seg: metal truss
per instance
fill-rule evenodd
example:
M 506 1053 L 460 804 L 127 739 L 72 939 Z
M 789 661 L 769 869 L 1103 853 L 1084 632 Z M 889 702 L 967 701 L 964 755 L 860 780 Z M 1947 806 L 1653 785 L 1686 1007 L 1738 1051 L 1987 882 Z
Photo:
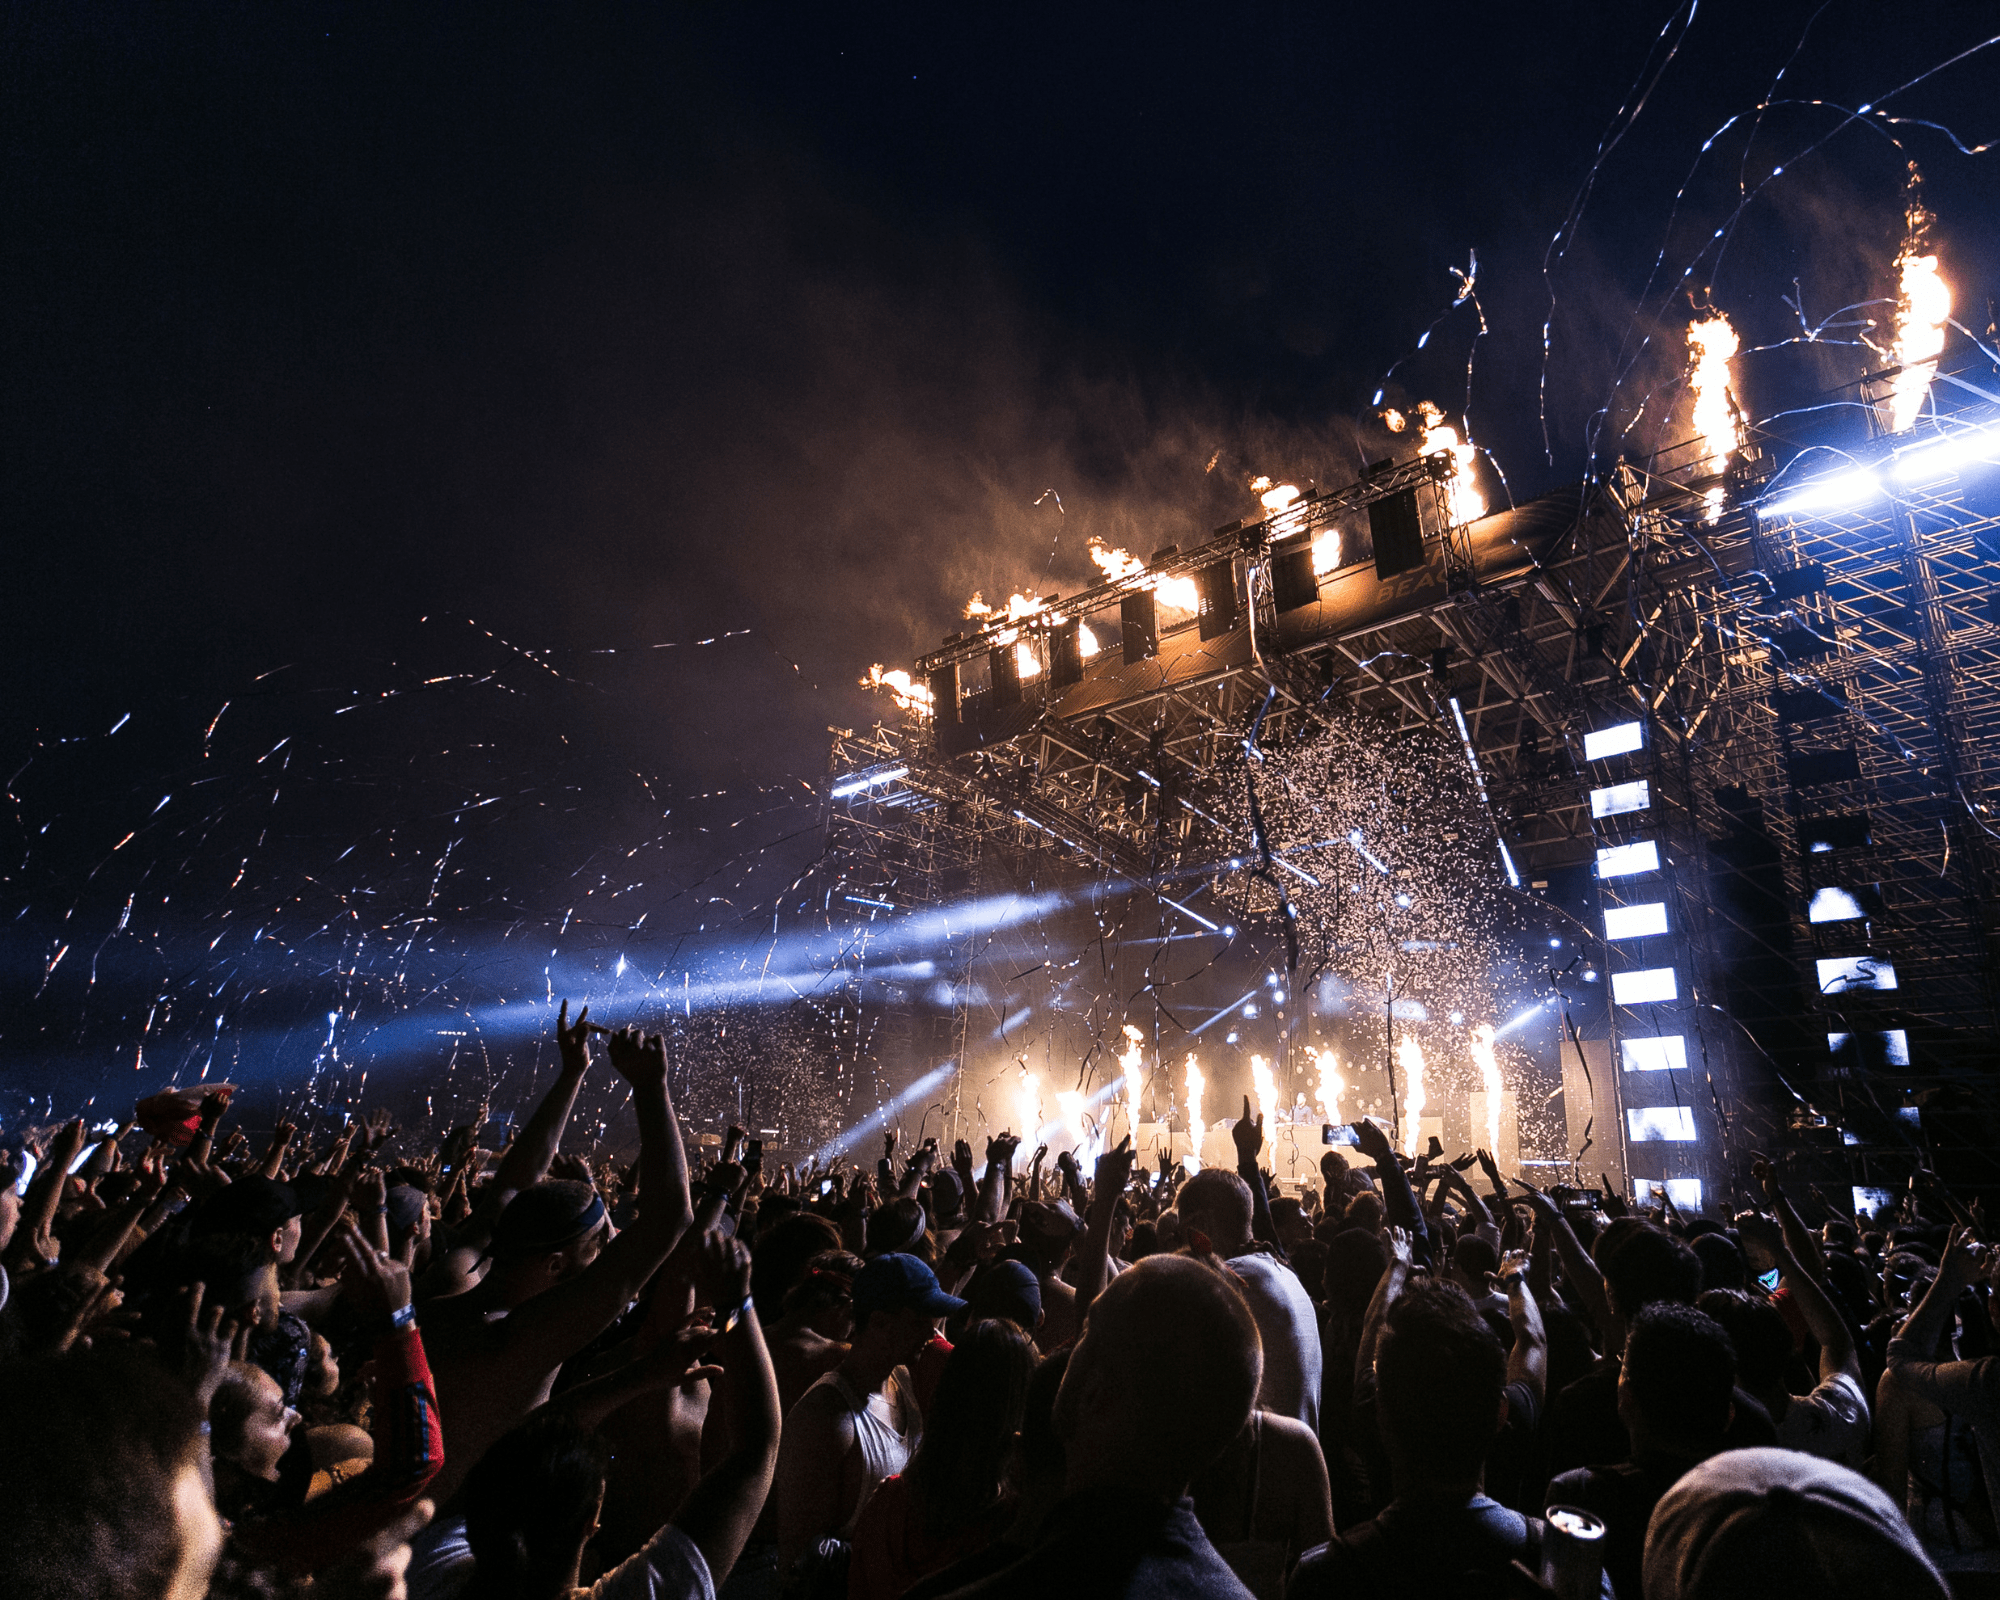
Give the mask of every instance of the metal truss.
M 1364 714 L 1386 731 L 1461 723 L 1513 862 L 1531 884 L 1591 865 L 1600 851 L 1645 835 L 1662 855 L 1657 876 L 1599 884 L 1604 908 L 1667 905 L 1666 945 L 1602 941 L 1606 974 L 1673 966 L 1678 989 L 1670 1006 L 1613 1006 L 1610 1044 L 1678 1029 L 1686 1070 L 1619 1085 L 1647 1106 L 1686 1106 L 1712 1155 L 1638 1176 L 1717 1175 L 1749 1149 L 1808 1148 L 1855 1158 L 1857 1182 L 1892 1176 L 2000 1126 L 1987 1071 L 1995 1041 L 1995 785 L 2000 782 L 2000 635 L 1992 598 L 2000 519 L 1946 480 L 1845 515 L 1760 524 L 1754 508 L 1773 462 L 1754 442 L 1722 479 L 1620 466 L 1602 483 L 1568 489 L 1458 529 L 1448 525 L 1438 459 L 1415 461 L 1159 559 L 1147 570 L 962 638 L 916 663 L 950 703 L 860 735 L 835 729 L 828 837 L 844 894 L 862 910 L 932 904 L 973 890 L 983 850 L 1052 853 L 1090 871 L 1157 886 L 1196 866 L 1223 871 L 1251 845 L 1226 800 L 1253 720 L 1278 745 L 1325 719 Z M 1227 636 L 1202 641 L 1196 618 L 1160 630 L 1156 658 L 1102 657 L 1065 685 L 1050 671 L 1002 691 L 977 681 L 979 663 L 1022 639 L 1050 666 L 1049 636 L 1164 577 L 1227 562 L 1240 571 L 1240 620 Z M 1428 571 L 1385 581 L 1358 564 L 1322 578 L 1317 602 L 1276 611 L 1273 555 L 1389 493 L 1424 495 Z M 1639 750 L 1593 763 L 1584 736 L 1627 721 L 1644 728 Z M 1591 792 L 1644 781 L 1645 806 L 1605 812 Z M 1822 972 L 1888 973 L 1895 989 L 1862 988 Z M 1815 921 L 1845 907 L 1830 888 L 1862 907 L 1862 917 Z

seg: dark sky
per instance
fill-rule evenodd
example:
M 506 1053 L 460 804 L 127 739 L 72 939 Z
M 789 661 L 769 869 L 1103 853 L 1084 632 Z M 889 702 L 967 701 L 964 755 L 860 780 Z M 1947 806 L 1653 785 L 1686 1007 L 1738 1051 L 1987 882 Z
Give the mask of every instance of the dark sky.
M 1373 391 L 1461 408 L 1477 312 L 1463 305 L 1413 354 L 1476 249 L 1484 319 L 1469 421 L 1521 497 L 1577 478 L 1600 410 L 1641 449 L 1669 441 L 1686 284 L 1709 288 L 1753 344 L 1796 332 L 1795 292 L 1814 321 L 1886 287 L 1906 158 L 1919 158 L 1964 317 L 1982 330 L 2000 256 L 1998 156 L 1960 157 L 1944 133 L 1795 102 L 1860 106 L 1983 39 L 1986 6 L 1833 3 L 1656 6 L 458 7 L 19 5 L 6 13 L 0 277 L 9 602 L 0 761 L 10 775 L 0 1069 L 13 1088 L 131 1058 L 150 1014 L 180 1054 L 239 1025 L 230 994 L 258 998 L 283 1029 L 369 994 L 407 1006 L 423 951 L 455 995 L 481 939 L 646 921 L 651 939 L 756 914 L 743 846 L 780 840 L 770 871 L 807 851 L 827 726 L 874 716 L 856 676 L 936 642 L 969 592 L 1079 587 L 1087 535 L 1146 550 L 1245 513 L 1252 473 L 1339 483 L 1389 439 L 1367 419 Z M 1998 134 L 2000 50 L 1965 60 L 1888 104 L 1975 142 Z M 1853 348 L 1792 345 L 1738 365 L 1753 411 L 1777 412 L 1875 364 Z M 1545 251 L 1589 185 L 1558 267 L 1545 455 L 1540 397 Z M 248 923 L 282 928 L 287 958 L 265 972 L 227 950 Z M 1729 117 L 1751 112 L 1789 61 L 1778 105 L 1699 149 Z

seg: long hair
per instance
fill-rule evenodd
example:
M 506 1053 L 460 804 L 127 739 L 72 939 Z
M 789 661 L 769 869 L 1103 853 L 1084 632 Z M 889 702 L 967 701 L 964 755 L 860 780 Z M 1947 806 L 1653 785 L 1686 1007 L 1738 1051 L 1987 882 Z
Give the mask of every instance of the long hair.
M 947 1360 L 918 1448 L 907 1470 L 911 1491 L 927 1534 L 943 1539 L 975 1523 L 1001 1501 L 1007 1488 L 1006 1475 L 1014 1436 L 1021 1428 L 1029 1382 L 1036 1368 L 1037 1353 L 1026 1335 L 1010 1322 L 992 1318 L 968 1325 Z

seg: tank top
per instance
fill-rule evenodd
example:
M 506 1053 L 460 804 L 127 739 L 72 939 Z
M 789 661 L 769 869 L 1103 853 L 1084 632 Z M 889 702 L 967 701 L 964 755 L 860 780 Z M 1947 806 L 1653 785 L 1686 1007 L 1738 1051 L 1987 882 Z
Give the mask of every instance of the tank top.
M 898 1367 L 891 1376 L 902 1402 L 907 1432 L 899 1432 L 895 1424 L 895 1408 L 883 1392 L 863 1394 L 837 1369 L 825 1373 L 813 1386 L 832 1388 L 852 1415 L 856 1441 L 863 1458 L 862 1489 L 853 1512 L 838 1534 L 843 1539 L 849 1538 L 864 1509 L 881 1483 L 905 1471 L 921 1431 L 921 1419 L 914 1396 L 914 1388 L 906 1368 Z

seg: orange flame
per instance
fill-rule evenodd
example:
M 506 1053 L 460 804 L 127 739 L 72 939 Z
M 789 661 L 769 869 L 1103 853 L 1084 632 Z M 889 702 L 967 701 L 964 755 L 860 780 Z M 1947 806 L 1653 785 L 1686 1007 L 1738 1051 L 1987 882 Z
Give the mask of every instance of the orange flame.
M 1917 419 L 1934 376 L 1945 341 L 1945 325 L 1952 308 L 1952 293 L 1939 274 L 1939 260 L 1935 254 L 1919 254 L 1913 242 L 1898 257 L 1897 335 L 1892 351 L 1901 368 L 1891 380 L 1889 431 L 1896 434 L 1908 429 Z
M 1330 1050 L 1323 1051 L 1309 1047 L 1309 1053 L 1314 1057 L 1317 1068 L 1317 1099 L 1323 1122 L 1337 1124 L 1341 1121 L 1340 1098 L 1346 1086 L 1339 1074 L 1340 1064 L 1337 1054 Z
M 1486 1149 L 1497 1157 L 1500 1149 L 1500 1134 L 1503 1085 L 1495 1053 L 1496 1030 L 1489 1024 L 1478 1024 L 1470 1032 L 1470 1050 L 1480 1074 L 1482 1087 L 1486 1097 Z
M 1144 564 L 1125 550 L 1109 546 L 1093 536 L 1086 544 L 1092 559 L 1110 581 L 1136 576 L 1145 571 Z M 1156 577 L 1142 586 L 1154 590 L 1160 605 L 1192 613 L 1198 609 L 1198 593 L 1192 577 Z
M 1449 454 L 1453 462 L 1453 475 L 1447 492 L 1453 526 L 1461 526 L 1486 514 L 1487 504 L 1478 484 L 1477 468 L 1478 448 L 1461 440 L 1456 429 L 1445 422 L 1439 408 L 1426 400 L 1416 407 L 1417 418 L 1422 425 L 1419 447 L 1421 455 Z
M 1418 1153 L 1420 1116 L 1427 1104 L 1425 1076 L 1426 1065 L 1423 1053 L 1417 1040 L 1406 1034 L 1396 1046 L 1397 1063 L 1404 1073 L 1404 1094 L 1402 1116 L 1406 1154 L 1413 1157 Z
M 1251 1060 L 1253 1087 L 1257 1115 L 1269 1122 L 1277 1099 L 1277 1090 L 1274 1075 L 1262 1056 L 1253 1054 Z
M 885 669 L 879 664 L 873 664 L 866 676 L 859 680 L 861 686 L 887 691 L 901 710 L 927 715 L 934 711 L 934 695 L 928 686 L 913 679 L 912 675 L 903 669 Z
M 1205 1078 L 1199 1068 L 1196 1056 L 1190 1052 L 1186 1060 L 1185 1085 L 1188 1098 L 1188 1122 L 1190 1150 L 1185 1162 L 1188 1171 L 1192 1174 L 1200 1169 L 1200 1152 L 1205 1131 L 1202 1118 L 1202 1106 Z
M 1734 396 L 1729 363 L 1740 347 L 1740 338 L 1724 313 L 1712 312 L 1702 320 L 1690 324 L 1687 331 L 1689 358 L 1688 385 L 1694 401 L 1692 424 L 1701 454 L 1701 469 L 1710 476 L 1726 471 L 1731 456 L 1744 442 L 1740 411 Z M 1705 492 L 1705 519 L 1712 522 L 1721 512 L 1724 492 L 1718 487 Z

